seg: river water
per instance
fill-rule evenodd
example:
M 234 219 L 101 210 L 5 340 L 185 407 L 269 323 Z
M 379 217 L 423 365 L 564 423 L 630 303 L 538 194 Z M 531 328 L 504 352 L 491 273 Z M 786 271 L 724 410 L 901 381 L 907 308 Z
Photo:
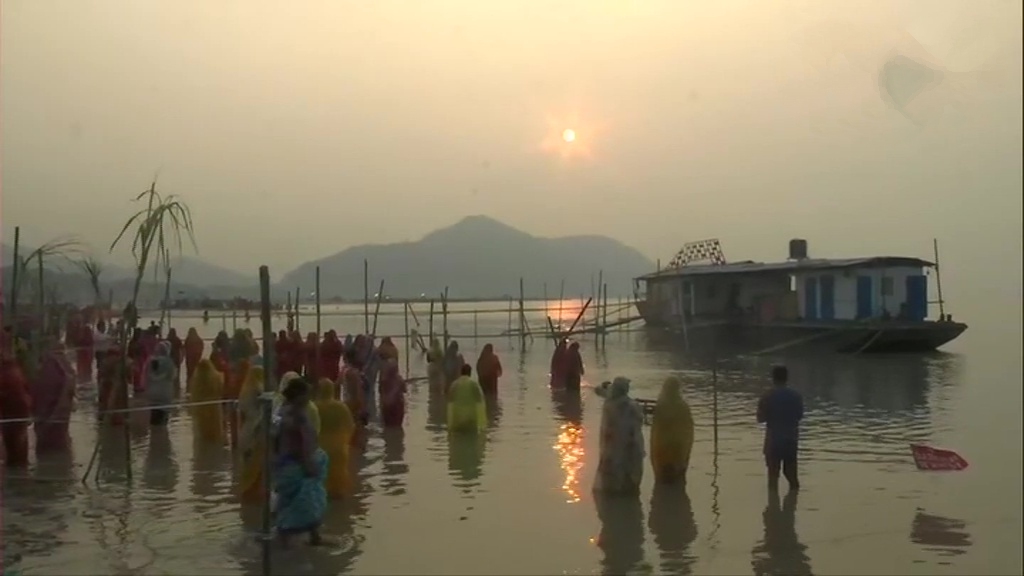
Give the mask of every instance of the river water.
M 472 333 L 497 335 L 509 327 L 506 304 L 494 305 L 492 313 L 455 313 L 478 305 L 453 305 L 449 325 L 471 361 L 486 341 L 494 344 L 505 366 L 498 402 L 489 407 L 490 424 L 484 444 L 449 443 L 443 427 L 443 407 L 429 401 L 425 384 L 412 386 L 404 435 L 372 431 L 365 453 L 353 457 L 357 491 L 348 501 L 331 503 L 324 531 L 331 545 L 272 550 L 275 574 L 688 574 L 1021 574 L 1021 371 L 1019 341 L 997 346 L 974 327 L 945 352 L 927 356 L 807 356 L 689 359 L 677 346 L 639 331 L 609 335 L 601 347 L 592 338 L 583 340 L 587 387 L 620 374 L 633 378 L 633 396 L 653 399 L 667 374 L 680 374 L 698 426 L 687 491 L 654 491 L 649 467 L 640 498 L 597 502 L 591 493 L 601 404 L 588 388 L 576 402 L 552 393 L 545 384 L 552 343 L 539 335 L 525 347 L 505 336 L 472 339 Z M 26 473 L 8 473 L 3 486 L 3 538 L 8 558 L 19 555 L 22 574 L 260 574 L 259 508 L 241 507 L 233 494 L 232 456 L 228 449 L 194 448 L 188 412 L 179 409 L 165 430 L 149 430 L 144 412 L 132 426 L 133 483 L 125 483 L 121 432 L 98 434 L 87 389 L 73 418 L 74 457 L 37 463 Z M 793 386 L 803 392 L 807 408 L 801 462 L 803 488 L 798 496 L 771 497 L 765 487 L 760 430 L 752 415 L 770 365 L 783 360 L 790 367 Z M 915 469 L 908 446 L 915 441 L 955 449 L 970 462 L 970 469 L 955 473 L 922 472 Z M 362 307 L 325 307 L 321 330 L 363 331 Z M 403 334 L 402 306 L 384 306 L 377 334 Z M 219 317 L 206 324 L 179 314 L 172 321 L 179 331 L 193 325 L 210 337 L 223 325 Z M 100 483 L 78 483 L 98 438 Z M 410 361 L 410 376 L 426 374 L 422 360 Z M 427 333 L 426 308 L 417 307 L 420 332 Z M 529 324 L 540 330 L 544 314 L 529 314 Z M 568 304 L 560 313 L 570 322 L 576 311 Z M 313 319 L 303 317 L 302 332 L 315 328 Z

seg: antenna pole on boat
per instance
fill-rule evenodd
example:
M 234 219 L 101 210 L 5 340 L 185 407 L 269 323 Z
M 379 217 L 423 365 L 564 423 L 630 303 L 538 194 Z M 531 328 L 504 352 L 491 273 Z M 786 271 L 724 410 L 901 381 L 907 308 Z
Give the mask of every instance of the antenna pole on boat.
M 933 252 L 934 254 L 936 279 L 938 295 L 938 302 L 940 313 L 940 321 L 945 319 L 943 294 L 942 289 L 941 276 L 938 245 L 937 238 L 933 238 Z

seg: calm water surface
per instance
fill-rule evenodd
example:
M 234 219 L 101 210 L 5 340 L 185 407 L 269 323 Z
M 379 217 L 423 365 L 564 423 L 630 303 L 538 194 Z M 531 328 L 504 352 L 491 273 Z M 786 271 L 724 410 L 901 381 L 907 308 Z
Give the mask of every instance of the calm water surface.
M 443 406 L 429 399 L 425 385 L 413 385 L 404 435 L 373 431 L 364 454 L 354 456 L 357 491 L 348 501 L 332 503 L 324 528 L 333 545 L 320 549 L 273 550 L 276 574 L 590 574 L 594 573 L 709 574 L 1021 574 L 1021 369 L 1019 344 L 995 345 L 974 328 L 945 353 L 924 357 L 862 356 L 720 358 L 716 372 L 708 359 L 687 358 L 672 344 L 639 332 L 609 335 L 603 348 L 584 340 L 588 387 L 622 373 L 634 379 L 634 397 L 653 398 L 667 374 L 681 375 L 698 424 L 687 491 L 654 489 L 649 468 L 640 499 L 595 500 L 590 490 L 595 470 L 600 403 L 589 388 L 576 400 L 550 392 L 545 383 L 552 343 L 538 337 L 524 349 L 506 337 L 472 340 L 472 334 L 498 334 L 509 326 L 504 303 L 491 313 L 451 315 L 449 326 L 472 360 L 486 341 L 493 342 L 506 367 L 498 401 L 489 406 L 490 426 L 483 442 L 447 440 Z M 19 553 L 23 574 L 258 574 L 260 509 L 240 506 L 233 494 L 232 454 L 228 449 L 194 448 L 188 413 L 179 410 L 166 430 L 149 429 L 143 412 L 132 430 L 134 484 L 125 485 L 121 432 L 97 434 L 92 402 L 82 400 L 75 415 L 73 459 L 38 462 L 28 473 L 8 474 L 3 489 L 3 537 L 8 556 Z M 769 366 L 780 360 L 789 364 L 794 386 L 804 393 L 807 409 L 801 464 L 804 488 L 797 496 L 771 497 L 765 487 L 760 430 L 752 415 Z M 924 473 L 915 469 L 907 446 L 914 441 L 955 448 L 972 464 L 961 473 Z M 97 438 L 100 442 L 100 484 L 78 483 Z M 362 331 L 362 317 L 324 316 L 321 330 Z M 379 319 L 378 334 L 402 334 L 403 320 L 400 307 Z M 211 337 L 222 325 L 178 315 L 173 324 L 180 329 L 195 326 Z M 410 361 L 411 376 L 426 374 L 422 360 Z M 534 328 L 545 322 L 540 314 L 529 319 Z M 425 310 L 420 311 L 421 332 L 427 332 Z M 303 332 L 315 326 L 304 318 Z

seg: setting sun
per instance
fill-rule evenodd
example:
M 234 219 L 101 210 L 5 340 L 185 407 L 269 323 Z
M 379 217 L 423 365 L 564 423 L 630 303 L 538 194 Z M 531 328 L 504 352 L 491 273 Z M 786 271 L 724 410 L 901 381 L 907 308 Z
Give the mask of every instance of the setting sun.
M 574 142 L 576 138 L 576 132 L 572 129 L 565 129 L 562 133 L 562 138 L 564 142 L 570 143 Z

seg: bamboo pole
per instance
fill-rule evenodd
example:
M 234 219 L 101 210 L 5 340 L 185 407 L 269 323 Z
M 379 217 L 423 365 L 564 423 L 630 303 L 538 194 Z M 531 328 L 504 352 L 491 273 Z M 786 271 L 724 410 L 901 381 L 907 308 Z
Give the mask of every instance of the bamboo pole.
M 558 321 L 560 327 L 563 321 L 562 319 L 564 302 L 565 286 L 565 282 L 564 277 L 561 281 L 560 287 L 558 309 Z
M 448 316 L 448 287 L 446 286 L 442 295 L 442 324 L 444 345 L 446 350 L 449 343 Z
M 429 311 L 428 330 L 429 342 L 432 343 L 434 338 L 434 315 L 435 303 L 432 298 L 430 301 Z
M 300 287 L 296 287 L 295 292 L 295 331 L 300 332 L 301 334 L 300 321 L 300 308 L 301 296 Z
M 602 313 L 602 297 L 603 275 L 603 270 L 599 270 L 598 279 L 596 287 L 596 298 L 595 302 L 596 306 L 594 312 L 595 315 L 594 320 L 595 329 L 600 328 Z
M 376 298 L 375 309 L 374 309 L 372 329 L 369 334 L 375 336 L 377 331 L 378 319 L 382 300 L 384 293 L 384 289 L 385 281 L 382 279 L 380 283 Z
M 264 392 L 261 396 L 263 444 L 264 456 L 263 479 L 264 489 L 262 507 L 262 569 L 264 576 L 270 576 L 272 555 L 271 551 L 273 540 L 271 530 L 272 515 L 271 496 L 272 459 L 269 455 L 272 438 L 271 422 L 272 418 L 273 394 L 275 386 L 274 369 L 273 346 L 269 345 L 273 337 L 273 330 L 271 325 L 270 280 L 268 267 L 264 265 L 259 268 L 261 303 L 261 319 L 263 335 L 263 357 L 264 379 L 263 386 Z
M 522 277 L 519 278 L 519 310 L 520 332 L 520 339 L 521 349 L 525 348 L 526 342 L 525 310 L 524 305 L 524 281 Z
M 292 303 L 292 294 L 288 290 L 287 295 L 286 316 L 290 324 L 288 332 L 290 333 L 295 328 L 294 321 L 294 313 Z
M 166 273 L 165 298 L 165 306 L 167 321 L 168 332 L 171 327 L 171 319 L 172 309 L 170 296 L 171 296 L 172 267 L 168 267 Z
M 608 327 L 608 287 L 606 282 L 603 286 L 603 301 L 602 312 L 603 316 L 602 321 L 602 328 L 601 335 L 603 347 L 605 345 Z
M 226 333 L 227 329 L 226 314 L 225 315 L 222 311 L 221 315 L 222 323 L 222 328 Z
M 479 338 L 478 325 L 478 316 L 477 311 L 478 310 L 474 309 L 473 314 L 473 328 L 474 340 L 477 340 Z
M 10 299 L 10 303 L 7 309 L 7 314 L 11 317 L 12 326 L 16 326 L 17 318 L 16 314 L 17 308 L 19 287 L 20 263 L 20 227 L 15 226 L 15 230 L 14 245 L 12 277 Z M 12 329 L 13 334 L 17 336 L 17 329 Z
M 364 258 L 363 275 L 364 297 L 364 333 L 368 334 L 370 333 L 369 314 L 369 302 L 368 267 L 368 260 Z
M 411 339 L 409 329 L 409 306 L 407 302 L 404 307 L 404 329 L 405 351 L 405 374 L 408 375 L 410 368 L 410 341 Z
M 314 288 L 315 308 L 315 323 L 317 338 L 317 342 L 319 342 L 321 333 L 321 318 L 320 279 L 320 267 L 316 265 L 315 272 L 315 284 Z M 314 373 L 319 375 L 321 363 L 321 347 L 319 343 L 314 347 L 314 360 L 315 364 Z
M 940 315 L 940 320 L 945 321 L 944 303 L 941 279 L 941 271 L 939 259 L 939 252 L 937 238 L 933 238 L 933 253 L 934 251 L 936 282 L 937 286 L 938 300 Z
M 232 308 L 231 312 L 232 320 L 232 331 L 233 333 L 237 331 L 238 330 L 237 317 L 237 310 L 233 308 Z
M 512 326 L 513 304 L 513 300 L 510 296 L 508 303 L 508 317 L 506 333 L 511 339 L 512 333 Z

